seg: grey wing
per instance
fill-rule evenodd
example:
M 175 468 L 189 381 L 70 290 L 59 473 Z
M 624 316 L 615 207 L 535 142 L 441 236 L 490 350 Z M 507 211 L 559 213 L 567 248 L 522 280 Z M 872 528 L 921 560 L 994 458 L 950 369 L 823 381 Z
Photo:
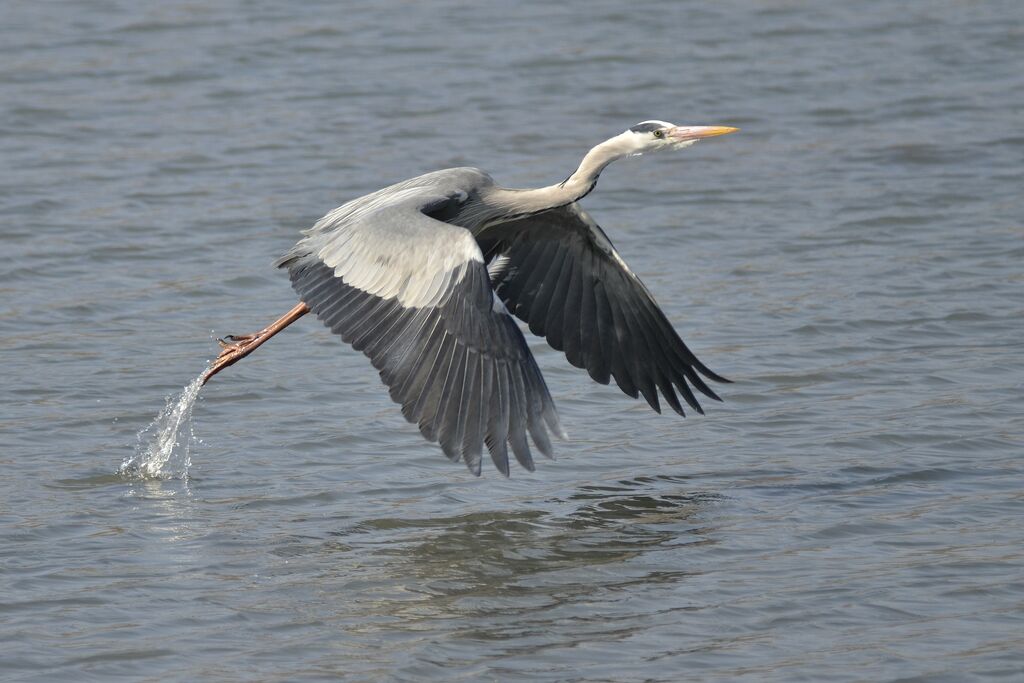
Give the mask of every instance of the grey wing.
M 564 351 L 571 365 L 587 369 L 593 380 L 606 385 L 613 376 L 622 391 L 635 398 L 640 394 L 660 413 L 658 390 L 677 413 L 684 412 L 675 393 L 676 389 L 694 410 L 703 413 L 690 385 L 708 397 L 721 401 L 699 375 L 718 381 L 729 382 L 703 365 L 677 334 L 644 284 L 627 266 L 599 226 L 575 203 L 501 225 L 492 235 L 485 233 L 481 242 L 491 262 L 492 284 L 511 312 L 529 324 L 535 334 L 545 336 L 553 348 Z
M 508 445 L 521 465 L 532 472 L 534 467 L 526 433 L 542 453 L 551 457 L 549 430 L 563 437 L 557 414 L 544 380 L 516 322 L 493 293 L 480 248 L 467 230 L 434 219 L 425 214 L 465 200 L 465 193 L 437 194 L 437 187 L 397 190 L 388 197 L 379 196 L 332 219 L 333 225 L 317 226 L 278 263 L 288 269 L 294 290 L 327 327 L 368 356 L 408 421 L 418 423 L 422 436 L 439 443 L 450 460 L 463 460 L 476 475 L 480 472 L 482 447 L 485 442 L 497 469 L 508 475 Z

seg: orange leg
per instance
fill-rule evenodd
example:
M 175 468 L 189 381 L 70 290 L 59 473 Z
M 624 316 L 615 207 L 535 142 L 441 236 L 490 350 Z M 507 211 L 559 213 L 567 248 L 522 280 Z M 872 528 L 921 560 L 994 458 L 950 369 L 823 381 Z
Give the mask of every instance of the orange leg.
M 245 335 L 230 335 L 217 341 L 223 349 L 218 357 L 214 361 L 204 374 L 202 384 L 206 384 L 212 376 L 253 352 L 257 348 L 286 327 L 311 311 L 305 303 L 301 302 L 286 314 L 270 325 L 256 333 Z

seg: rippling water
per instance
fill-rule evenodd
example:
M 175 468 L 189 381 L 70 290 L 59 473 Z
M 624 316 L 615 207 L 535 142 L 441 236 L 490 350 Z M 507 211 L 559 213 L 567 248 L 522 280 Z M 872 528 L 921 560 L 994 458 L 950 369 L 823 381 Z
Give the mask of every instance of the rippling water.
M 0 24 L 0 348 L 5 380 L 0 400 L 0 678 L 15 680 L 716 680 L 1024 680 L 1022 529 L 1024 238 L 1024 10 L 1017 1 L 902 3 L 705 2 L 468 4 L 379 2 L 369 8 L 330 3 L 135 3 L 15 3 Z M 743 132 L 683 152 L 618 162 L 585 202 L 703 360 L 735 381 L 703 418 L 664 417 L 577 372 L 539 339 L 532 344 L 572 439 L 532 474 L 470 476 L 406 426 L 367 362 L 307 318 L 211 383 L 194 409 L 190 476 L 144 480 L 115 474 L 142 430 L 217 350 L 214 336 L 255 330 L 292 307 L 295 297 L 272 261 L 323 213 L 353 196 L 437 167 L 479 164 L 508 186 L 537 186 L 564 178 L 589 146 L 641 119 L 741 126 Z

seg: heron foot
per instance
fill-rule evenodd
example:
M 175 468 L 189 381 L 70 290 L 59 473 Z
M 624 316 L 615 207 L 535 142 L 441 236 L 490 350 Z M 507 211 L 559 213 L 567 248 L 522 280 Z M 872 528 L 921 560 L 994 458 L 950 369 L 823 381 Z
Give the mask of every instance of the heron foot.
M 218 343 L 225 351 L 220 354 L 224 355 L 227 351 L 240 349 L 263 336 L 264 332 L 256 332 L 258 333 L 239 335 L 226 335 L 225 337 L 216 339 Z
M 246 355 L 257 347 L 259 342 L 266 334 L 265 330 L 253 334 L 237 335 L 226 335 L 225 337 L 217 339 L 218 344 L 221 346 L 222 350 L 218 356 L 217 361 L 231 357 L 237 360 Z
M 310 311 L 306 303 L 300 302 L 282 317 L 267 327 L 253 334 L 237 335 L 228 335 L 217 340 L 222 350 L 202 376 L 202 385 L 206 384 L 212 376 L 253 352 L 257 348 L 283 329 Z
M 256 333 L 241 335 L 227 335 L 217 340 L 222 350 L 204 374 L 203 385 L 214 375 L 248 355 L 262 344 L 263 338 L 269 334 L 264 330 Z

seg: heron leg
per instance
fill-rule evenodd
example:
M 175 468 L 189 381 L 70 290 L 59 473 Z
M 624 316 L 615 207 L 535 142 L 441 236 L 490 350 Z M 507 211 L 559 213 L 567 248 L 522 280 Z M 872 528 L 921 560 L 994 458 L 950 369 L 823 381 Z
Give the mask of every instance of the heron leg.
M 265 328 L 253 334 L 237 335 L 229 335 L 217 341 L 223 349 L 204 374 L 202 384 L 206 384 L 212 376 L 253 352 L 257 348 L 286 327 L 297 320 L 310 311 L 309 307 L 305 303 L 300 302 L 281 318 Z

